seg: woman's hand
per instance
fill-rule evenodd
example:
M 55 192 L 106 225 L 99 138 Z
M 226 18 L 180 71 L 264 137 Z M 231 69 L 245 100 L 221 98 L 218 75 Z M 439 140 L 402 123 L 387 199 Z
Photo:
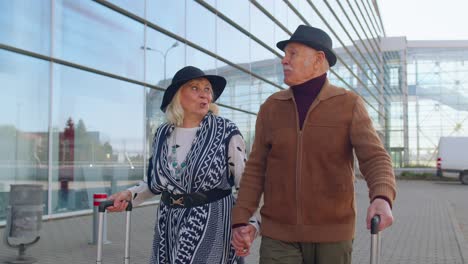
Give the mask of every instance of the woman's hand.
M 108 199 L 114 201 L 114 205 L 107 208 L 109 209 L 106 209 L 110 212 L 119 212 L 123 211 L 127 208 L 128 204 L 128 203 L 132 198 L 132 194 L 129 190 L 125 190 L 111 195 Z

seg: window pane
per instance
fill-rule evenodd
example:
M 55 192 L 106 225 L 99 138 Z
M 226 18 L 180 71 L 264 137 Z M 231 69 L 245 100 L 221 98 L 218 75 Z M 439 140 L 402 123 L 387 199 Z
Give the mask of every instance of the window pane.
M 152 29 L 148 28 L 147 33 L 146 60 L 146 81 L 148 82 L 165 88 L 169 85 L 173 75 L 185 65 L 185 44 L 182 43 L 159 32 Z
M 204 0 L 205 2 L 214 7 L 216 7 L 216 2 L 218 1 L 214 0 Z
M 296 9 L 300 11 L 301 15 L 312 25 L 316 25 L 318 21 L 319 22 L 322 21 L 321 19 L 315 12 L 311 6 L 308 2 L 309 1 L 296 0 L 298 1 L 291 1 L 293 5 Z M 318 1 L 312 1 L 315 3 Z M 319 9 L 321 12 L 323 11 Z
M 274 22 L 256 7 L 252 3 L 250 10 L 251 17 L 250 24 L 250 31 L 252 35 L 253 35 L 272 48 L 278 50 L 274 41 L 275 34 L 274 33 Z
M 153 139 L 156 130 L 159 125 L 166 121 L 165 115 L 160 109 L 161 104 L 164 92 L 156 89 L 146 88 L 146 130 L 147 128 L 146 134 L 147 140 L 146 138 L 147 146 L 147 155 L 151 155 L 151 146 Z
M 49 102 L 48 98 L 49 90 L 49 63 L 44 61 L 31 58 L 2 50 L 0 50 L 0 78 L 2 85 L 0 93 L 0 146 L 0 221 L 5 219 L 5 211 L 10 184 L 41 184 L 44 189 L 44 202 L 47 206 L 46 194 L 48 178 L 48 124 Z
M 215 15 L 211 12 L 197 3 L 190 1 L 187 3 L 189 12 L 187 12 L 186 21 L 187 19 L 187 39 L 196 44 L 201 46 L 206 49 L 210 51 L 215 51 Z
M 133 79 L 139 80 L 143 80 L 143 51 L 141 48 L 144 43 L 144 26 L 137 22 L 100 5 L 91 1 L 79 1 L 65 0 L 63 1 L 56 1 L 55 10 L 54 41 L 54 56 L 62 59 Z
M 255 129 L 256 115 L 249 114 L 230 109 L 228 108 L 220 107 L 220 116 L 227 118 L 234 122 L 238 127 L 246 143 L 246 147 L 247 155 L 249 155 L 253 142 L 255 134 Z
M 272 85 L 254 77 L 252 77 L 251 84 L 251 92 L 253 96 L 251 96 L 251 102 L 252 106 L 251 107 L 252 111 L 257 112 L 258 112 L 259 109 L 261 104 L 265 102 L 268 97 L 274 93 L 275 93 L 281 90 L 280 89 Z
M 45 0 L 41 1 L 0 1 L 0 43 L 13 46 L 19 48 L 46 55 L 50 55 L 50 20 L 51 16 L 50 11 L 51 7 L 50 0 Z
M 54 212 L 72 211 L 92 208 L 92 194 L 100 192 L 112 193 L 128 187 L 143 178 L 144 152 L 144 89 L 136 85 L 59 65 L 54 65 L 53 126 L 53 179 L 52 208 Z
M 216 60 L 212 57 L 196 49 L 192 48 L 188 46 L 187 49 L 187 65 L 191 65 L 201 69 L 207 74 L 217 74 L 216 70 L 215 63 Z
M 251 76 L 244 72 L 230 66 L 225 66 L 218 69 L 218 74 L 226 78 L 227 82 L 226 88 L 221 96 L 218 101 L 219 102 L 225 105 L 236 107 L 244 110 L 251 111 L 251 102 L 250 98 L 255 95 L 250 94 L 250 82 Z
M 186 0 L 167 1 L 169 0 L 151 0 L 147 2 L 147 19 L 151 22 L 171 32 L 181 36 L 185 38 L 185 25 L 186 7 Z
M 249 28 L 249 2 L 245 0 L 229 1 L 225 1 L 221 0 L 217 2 L 217 9 L 223 14 L 228 17 L 237 24 L 246 30 L 250 29 Z
M 281 59 L 276 55 L 272 53 L 268 50 L 251 39 L 251 53 L 251 70 L 252 72 L 272 81 L 279 85 L 283 84 Z
M 141 17 L 141 18 L 145 18 L 145 4 L 146 0 L 107 0 L 107 1 L 112 3 L 129 12 L 137 15 Z
M 247 51 L 249 46 L 249 38 L 245 35 L 233 27 L 229 24 L 218 18 L 217 23 L 217 54 L 227 59 L 234 63 L 240 64 L 248 70 L 248 65 L 244 64 L 250 61 L 249 53 L 244 51 Z

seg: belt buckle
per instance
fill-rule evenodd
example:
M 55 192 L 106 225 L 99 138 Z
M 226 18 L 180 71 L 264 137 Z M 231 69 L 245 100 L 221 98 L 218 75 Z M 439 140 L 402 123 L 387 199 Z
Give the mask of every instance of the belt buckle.
M 184 205 L 184 198 L 183 196 L 177 199 L 173 199 L 175 198 L 170 197 L 171 201 L 171 206 L 176 206 L 174 205 L 181 206 L 183 207 Z

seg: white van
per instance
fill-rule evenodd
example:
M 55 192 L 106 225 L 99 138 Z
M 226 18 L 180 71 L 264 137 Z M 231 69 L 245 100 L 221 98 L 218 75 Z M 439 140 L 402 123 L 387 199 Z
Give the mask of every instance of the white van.
M 468 184 L 468 137 L 441 137 L 439 141 L 438 151 L 437 168 L 437 175 L 447 177 L 458 177 L 462 184 Z

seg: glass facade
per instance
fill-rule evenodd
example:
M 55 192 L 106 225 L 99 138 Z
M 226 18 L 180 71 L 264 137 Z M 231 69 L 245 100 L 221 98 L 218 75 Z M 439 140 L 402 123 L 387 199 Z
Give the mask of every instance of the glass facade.
M 151 0 L 125 1 L 47 0 L 42 1 L 0 1 L 0 79 L 3 85 L 0 91 L 0 163 L 0 221 L 4 220 L 10 184 L 33 183 L 43 185 L 46 217 L 52 217 L 91 212 L 93 193 L 104 192 L 109 194 L 128 187 L 144 177 L 150 144 L 155 128 L 165 120 L 159 109 L 163 92 L 177 70 L 187 65 L 194 65 L 208 73 L 223 75 L 228 81 L 227 88 L 219 100 L 222 115 L 234 121 L 241 129 L 249 149 L 253 141 L 256 115 L 260 105 L 271 94 L 287 87 L 283 82 L 281 61 L 282 52 L 276 48 L 276 42 L 289 38 L 299 24 L 318 26 L 331 34 L 339 60 L 329 73 L 331 81 L 362 96 L 383 141 L 388 148 L 401 131 L 390 129 L 390 124 L 403 119 L 390 114 L 402 108 L 402 88 L 394 83 L 400 77 L 392 64 L 392 53 L 382 51 L 380 43 L 384 32 L 374 1 L 306 1 L 302 0 L 266 1 L 179 0 L 175 1 Z M 421 63 L 418 67 L 431 67 L 429 62 Z
M 468 118 L 468 79 L 468 41 L 408 41 L 403 37 L 394 37 L 382 39 L 383 52 L 386 56 L 385 63 L 387 88 L 396 91 L 397 95 L 390 97 L 389 134 L 388 140 L 389 147 L 395 166 L 426 167 L 436 167 L 439 138 L 449 136 L 468 136 L 467 124 Z
M 440 136 L 468 136 L 468 41 L 409 41 L 407 51 L 407 72 L 408 98 L 409 125 L 408 129 L 409 143 L 409 163 L 414 165 L 435 166 L 437 158 L 437 149 Z

